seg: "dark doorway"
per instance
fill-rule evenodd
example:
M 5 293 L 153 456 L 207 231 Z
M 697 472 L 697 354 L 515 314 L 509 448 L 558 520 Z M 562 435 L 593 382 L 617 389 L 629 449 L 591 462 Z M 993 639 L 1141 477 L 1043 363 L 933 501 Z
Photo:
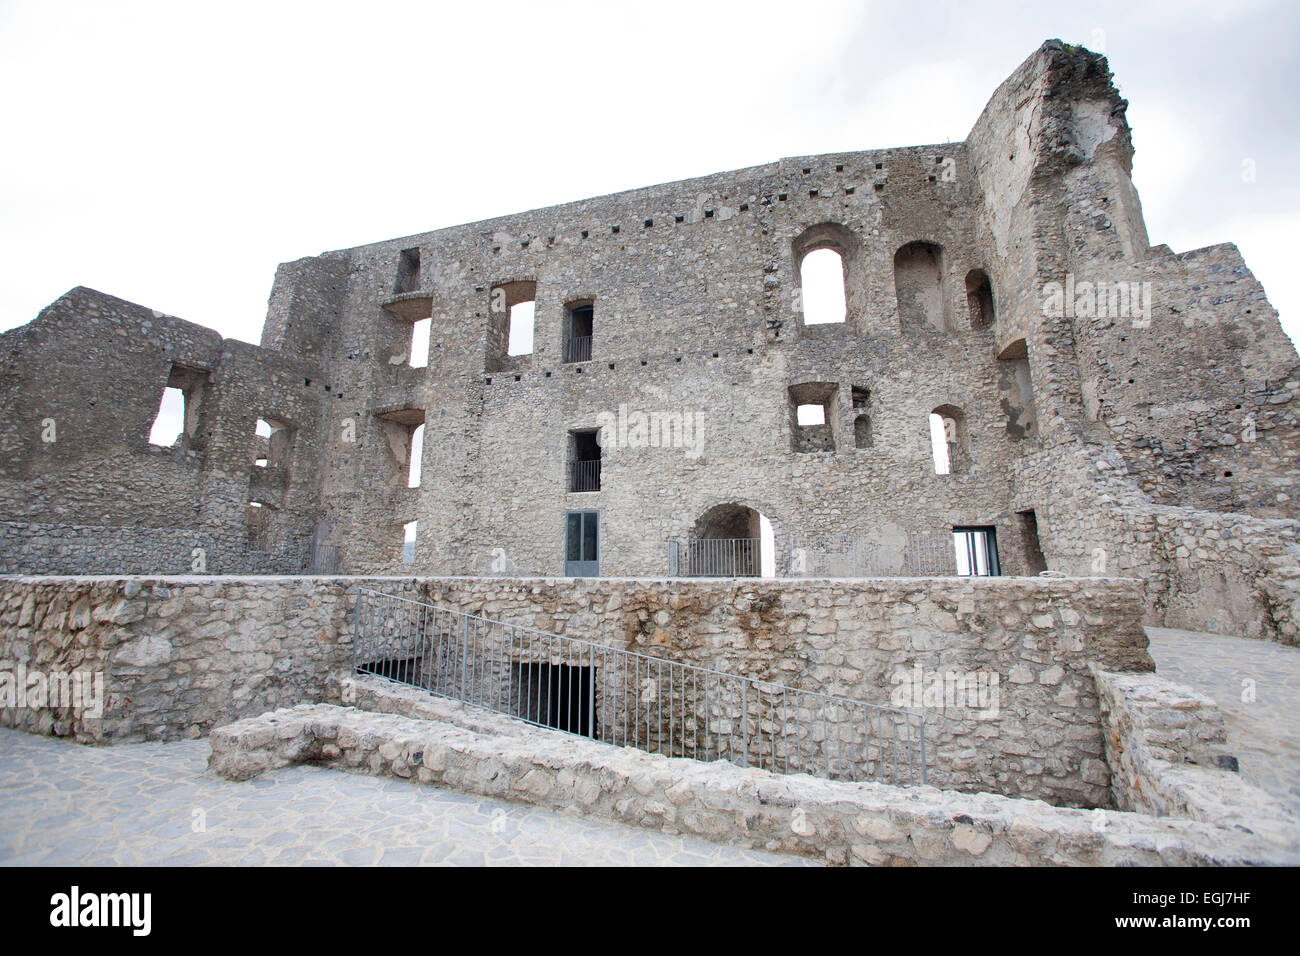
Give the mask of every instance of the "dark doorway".
M 565 343 L 565 362 L 570 363 L 590 361 L 592 354 L 592 346 L 594 326 L 594 304 L 577 304 L 568 309 L 568 332 Z
M 600 480 L 601 451 L 597 430 L 582 430 L 571 432 L 570 457 L 570 474 L 569 491 L 573 493 L 600 491 Z
M 514 687 L 512 691 L 512 703 L 517 716 L 531 722 L 563 731 L 590 737 L 597 736 L 594 708 L 592 668 L 550 663 L 522 663 L 513 665 Z
M 1031 509 L 1017 513 L 1020 519 L 1022 536 L 1028 574 L 1036 575 L 1047 569 L 1047 564 L 1041 548 L 1038 525 L 1035 511 Z

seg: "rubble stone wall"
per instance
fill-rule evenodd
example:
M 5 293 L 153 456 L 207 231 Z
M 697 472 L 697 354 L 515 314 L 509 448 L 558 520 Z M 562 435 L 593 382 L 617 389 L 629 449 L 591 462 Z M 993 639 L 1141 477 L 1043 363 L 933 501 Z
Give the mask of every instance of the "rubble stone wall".
M 102 718 L 51 708 L 2 711 L 4 724 L 91 741 L 198 737 L 217 724 L 282 706 L 337 699 L 337 679 L 351 669 L 354 587 L 363 587 L 603 645 L 884 706 L 895 705 L 904 678 L 914 679 L 919 694 L 949 673 L 996 675 L 995 705 L 943 696 L 900 701 L 924 712 L 931 782 L 943 787 L 1027 795 L 1075 806 L 1108 806 L 1112 796 L 1090 661 L 1119 670 L 1149 669 L 1140 584 L 1124 579 L 964 578 L 761 581 L 700 580 L 441 578 L 10 578 L 0 578 L 0 661 L 46 671 L 102 670 L 108 699 Z

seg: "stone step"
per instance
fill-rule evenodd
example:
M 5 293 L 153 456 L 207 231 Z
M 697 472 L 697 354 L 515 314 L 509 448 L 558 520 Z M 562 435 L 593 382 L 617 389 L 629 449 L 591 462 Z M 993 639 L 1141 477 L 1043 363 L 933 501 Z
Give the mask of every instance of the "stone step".
M 487 714 L 475 730 L 433 716 L 462 706 L 432 700 L 418 717 L 329 704 L 304 705 L 238 721 L 211 732 L 211 770 L 240 781 L 288 764 L 306 762 L 589 815 L 675 834 L 685 834 L 747 847 L 802 854 L 835 864 L 954 865 L 1189 865 L 1300 864 L 1300 854 L 1257 836 L 1211 823 L 1114 811 L 1057 808 L 1040 801 L 880 784 L 835 782 L 801 775 L 782 776 L 721 761 L 706 763 L 617 747 Z

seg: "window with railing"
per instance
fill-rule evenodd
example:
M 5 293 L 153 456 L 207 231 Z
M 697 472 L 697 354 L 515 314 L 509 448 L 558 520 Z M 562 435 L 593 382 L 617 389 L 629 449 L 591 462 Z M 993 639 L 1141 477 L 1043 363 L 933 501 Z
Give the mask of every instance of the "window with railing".
M 593 429 L 570 432 L 569 477 L 569 492 L 592 492 L 599 491 L 601 487 L 601 449 L 599 444 L 598 431 Z
M 564 352 L 564 361 L 568 363 L 585 362 L 591 360 L 594 317 L 594 304 L 589 301 L 585 301 L 567 306 Z

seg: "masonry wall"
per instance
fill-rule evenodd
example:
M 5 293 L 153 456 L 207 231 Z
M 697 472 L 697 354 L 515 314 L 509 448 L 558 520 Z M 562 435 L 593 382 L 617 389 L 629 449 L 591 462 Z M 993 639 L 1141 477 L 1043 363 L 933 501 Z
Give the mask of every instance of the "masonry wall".
M 154 539 L 158 552 L 174 550 L 195 535 L 215 536 L 224 550 L 246 550 L 249 501 L 265 503 L 268 527 L 260 545 L 281 550 L 305 549 L 311 542 L 319 502 L 318 447 L 322 406 L 328 403 L 315 367 L 282 354 L 231 340 L 196 325 L 80 287 L 51 304 L 33 323 L 0 336 L 4 388 L 0 390 L 0 516 L 13 525 L 33 525 L 23 538 L 40 538 L 48 526 L 103 528 L 103 556 L 111 561 L 115 540 L 122 535 Z M 195 381 L 184 434 L 169 448 L 149 444 L 150 432 L 165 390 L 179 368 Z M 292 444 L 283 466 L 257 469 L 255 459 L 267 455 L 266 441 L 255 436 L 257 418 L 275 419 L 292 427 Z
M 337 699 L 337 679 L 351 668 L 352 587 L 363 586 L 653 656 L 889 706 L 900 675 L 984 672 L 999 675 L 996 714 L 984 719 L 963 701 L 939 700 L 925 712 L 932 785 L 1037 797 L 1070 806 L 1108 806 L 1110 789 L 1089 661 L 1116 669 L 1149 669 L 1139 586 L 1120 579 L 951 579 L 767 582 L 442 578 L 210 578 L 0 578 L 0 661 L 42 670 L 104 670 L 109 702 L 100 719 L 46 709 L 2 711 L 2 723 L 92 741 L 197 737 L 218 723 L 301 702 Z
M 1300 568 L 1293 532 L 1299 360 L 1258 283 L 1230 244 L 1179 254 L 1149 242 L 1131 177 L 1132 134 L 1104 57 L 1049 40 L 1001 85 L 963 143 L 806 156 L 302 258 L 277 270 L 260 347 L 220 340 L 214 333 L 86 289 L 72 290 L 28 326 L 2 336 L 0 518 L 39 525 L 144 527 L 229 536 L 268 550 L 325 549 L 345 572 L 564 574 L 566 513 L 599 513 L 601 576 L 666 574 L 669 543 L 691 537 L 708 511 L 724 504 L 761 511 L 776 532 L 776 573 L 792 575 L 792 541 L 844 534 L 876 543 L 972 526 L 996 528 L 1003 573 L 1128 574 L 1154 583 L 1151 620 L 1284 638 L 1300 614 L 1286 584 Z M 172 362 L 209 376 L 199 428 L 175 449 L 148 448 L 144 437 Z M 571 433 L 630 415 L 672 415 L 691 429 L 666 442 L 617 428 L 603 432 L 600 491 L 570 491 Z M 805 325 L 798 268 L 803 254 L 829 248 L 841 253 L 847 311 L 844 323 Z M 1051 283 L 1151 283 L 1150 314 L 1120 316 L 1045 305 Z M 295 426 L 292 468 L 252 470 L 254 419 L 273 414 Z M 536 320 L 532 354 L 507 356 L 499 290 L 512 300 L 535 288 Z M 934 474 L 927 416 L 940 409 L 954 421 L 954 474 Z M 570 308 L 590 303 L 595 311 L 590 360 L 565 362 Z M 807 434 L 794 425 L 798 395 L 824 400 L 828 423 Z M 425 425 L 420 487 L 407 487 L 410 430 Z M 412 356 L 412 325 L 429 319 L 428 356 Z M 418 522 L 414 564 L 403 566 L 403 525 Z M 1260 547 L 1244 557 L 1229 543 L 1244 523 Z M 267 501 L 255 541 L 249 540 L 248 501 Z M 62 422 L 60 443 L 37 440 L 46 417 Z M 1149 538 L 1170 526 L 1179 543 Z M 991 293 L 971 297 L 982 276 Z

